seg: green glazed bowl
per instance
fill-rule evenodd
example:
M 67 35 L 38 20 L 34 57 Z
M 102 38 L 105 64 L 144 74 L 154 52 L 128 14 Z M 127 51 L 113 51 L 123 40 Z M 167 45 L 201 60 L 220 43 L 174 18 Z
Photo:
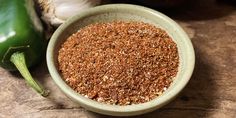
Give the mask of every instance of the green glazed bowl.
M 193 47 L 189 38 L 187 35 L 179 25 L 168 17 L 161 13 L 151 9 L 140 6 L 124 4 L 111 4 L 95 7 L 83 12 L 73 17 L 68 20 L 57 29 L 50 40 L 47 50 L 47 65 L 52 78 L 56 84 L 67 96 L 80 105 L 86 109 L 92 111 L 103 114 L 117 116 L 127 116 L 143 114 L 157 109 L 168 103 L 176 97 L 186 85 L 190 79 L 194 68 L 195 60 L 195 56 Z M 141 21 L 152 24 L 165 30 L 166 30 L 176 43 L 177 44 L 180 60 L 179 70 L 175 79 L 169 88 L 160 96 L 148 102 L 134 105 L 121 106 L 117 105 L 111 105 L 94 101 L 81 95 L 77 93 L 64 82 L 58 70 L 58 60 L 57 62 L 58 51 L 62 43 L 71 35 L 76 32 L 81 28 L 90 24 L 100 22 L 108 22 L 113 20 L 132 21 Z

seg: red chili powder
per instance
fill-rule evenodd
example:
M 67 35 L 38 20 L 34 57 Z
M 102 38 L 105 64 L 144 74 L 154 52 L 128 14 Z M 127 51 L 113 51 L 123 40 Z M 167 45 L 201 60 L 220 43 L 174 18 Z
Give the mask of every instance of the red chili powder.
M 59 69 L 66 83 L 77 92 L 84 96 L 99 102 L 118 105 L 124 105 L 137 104 L 147 102 L 161 95 L 171 84 L 178 71 L 179 59 L 177 45 L 165 31 L 150 24 L 141 22 L 132 22 L 114 21 L 107 23 L 100 23 L 92 24 L 81 29 L 69 37 L 64 43 L 59 51 L 58 59 L 59 65 Z

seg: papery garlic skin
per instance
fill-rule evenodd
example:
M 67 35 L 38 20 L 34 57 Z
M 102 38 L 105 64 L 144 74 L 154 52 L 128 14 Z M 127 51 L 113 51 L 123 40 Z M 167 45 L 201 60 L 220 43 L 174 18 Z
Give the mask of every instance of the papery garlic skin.
M 68 18 L 80 13 L 82 11 L 95 6 L 99 4 L 100 4 L 101 0 L 38 0 L 38 2 L 40 6 L 42 9 L 42 16 L 41 18 L 46 22 L 54 26 L 58 26 L 67 20 Z

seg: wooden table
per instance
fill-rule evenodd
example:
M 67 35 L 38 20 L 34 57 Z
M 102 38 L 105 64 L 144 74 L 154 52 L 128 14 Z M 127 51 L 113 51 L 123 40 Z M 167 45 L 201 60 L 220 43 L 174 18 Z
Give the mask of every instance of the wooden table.
M 200 118 L 204 117 L 211 118 L 236 118 L 236 5 L 223 4 L 223 3 L 218 4 L 213 0 L 198 0 L 200 1 L 188 4 L 189 7 L 182 7 L 178 9 L 169 10 L 165 13 L 179 23 L 189 35 L 193 43 L 196 54 L 196 66 L 191 80 L 181 94 L 174 100 L 166 106 L 160 109 L 147 114 L 142 115 L 137 117 L 143 117 L 161 118 L 165 117 L 170 118 L 184 118 L 182 117 Z M 44 98 L 37 94 L 28 87 L 25 82 L 18 73 L 11 73 L 1 68 L 0 69 L 0 118 L 11 117 L 23 118 L 40 117 L 48 118 L 49 117 L 56 117 L 63 118 L 67 117 L 96 118 L 107 118 L 111 116 L 106 116 L 87 111 L 76 104 L 66 97 L 53 82 L 48 72 L 45 60 L 44 62 L 31 70 L 33 76 L 43 84 L 47 88 L 52 92 L 48 98 Z

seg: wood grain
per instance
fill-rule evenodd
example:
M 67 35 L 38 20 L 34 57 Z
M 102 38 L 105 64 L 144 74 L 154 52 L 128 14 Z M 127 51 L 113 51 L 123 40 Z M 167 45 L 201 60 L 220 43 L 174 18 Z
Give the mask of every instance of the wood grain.
M 184 7 L 178 10 L 164 12 L 179 23 L 189 35 L 193 43 L 196 54 L 196 66 L 191 80 L 181 94 L 173 101 L 166 106 L 158 110 L 139 116 L 135 116 L 133 117 L 164 118 L 181 118 L 185 117 L 196 118 L 236 118 L 236 37 L 236 6 L 231 6 L 223 3 L 217 4 L 214 0 L 209 0 L 204 4 L 196 3 L 191 7 Z M 34 77 L 42 83 L 42 85 L 49 89 L 52 92 L 48 98 L 43 98 L 30 89 L 18 73 L 11 73 L 1 68 L 0 69 L 0 118 L 11 117 L 30 118 L 34 117 L 39 118 L 43 117 L 46 118 L 56 117 L 61 118 L 67 117 L 72 118 L 76 117 L 85 118 L 109 118 L 110 116 L 101 115 L 85 110 L 65 96 L 53 82 L 48 72 L 45 61 L 43 62 L 31 70 Z

